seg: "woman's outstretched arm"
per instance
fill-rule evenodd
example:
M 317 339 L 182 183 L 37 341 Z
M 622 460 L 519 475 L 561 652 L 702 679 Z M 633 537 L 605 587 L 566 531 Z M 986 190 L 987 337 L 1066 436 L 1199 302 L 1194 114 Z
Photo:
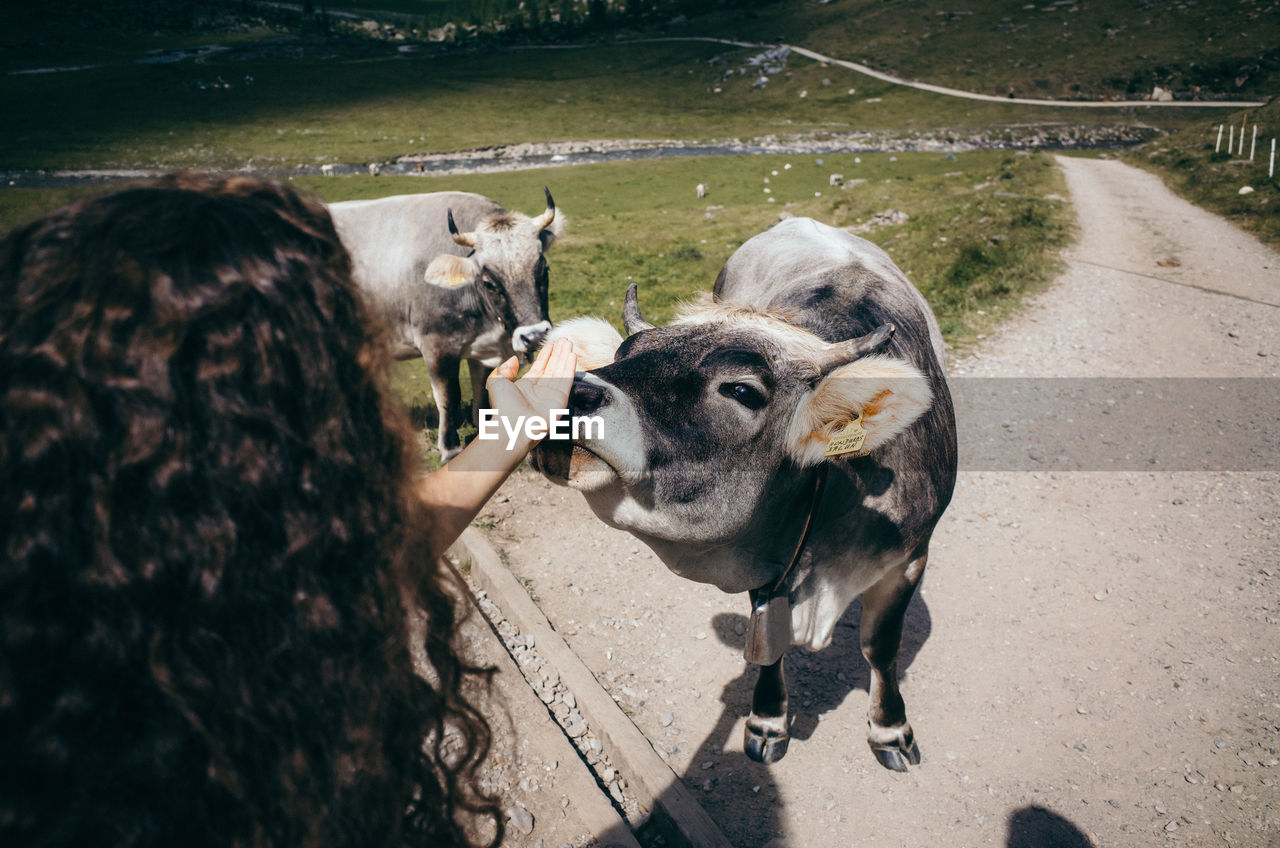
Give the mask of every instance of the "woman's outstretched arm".
M 432 520 L 429 536 L 432 551 L 440 555 L 453 543 L 474 518 L 480 509 L 538 441 L 521 432 L 512 445 L 504 428 L 499 439 L 474 439 L 453 461 L 417 482 L 417 492 L 431 512 Z M 554 410 L 566 408 L 577 360 L 570 341 L 562 339 L 542 351 L 525 376 L 513 383 L 519 365 L 513 356 L 493 371 L 487 387 L 500 417 L 514 426 L 518 416 L 535 416 L 550 421 Z

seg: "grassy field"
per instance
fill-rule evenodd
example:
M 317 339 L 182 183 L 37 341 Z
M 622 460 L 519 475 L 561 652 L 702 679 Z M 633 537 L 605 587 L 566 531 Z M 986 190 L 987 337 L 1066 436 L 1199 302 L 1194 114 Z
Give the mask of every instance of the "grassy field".
M 1052 133 L 1060 122 L 1114 125 L 1159 120 L 1163 128 L 1188 129 L 1143 161 L 1161 168 L 1171 156 L 1194 156 L 1210 118 L 1198 109 L 1156 114 L 1117 109 L 1063 111 L 1006 104 L 966 102 L 889 85 L 796 57 L 763 88 L 753 87 L 756 70 L 737 74 L 752 51 L 701 43 L 627 44 L 559 50 L 462 51 L 436 57 L 398 55 L 394 43 L 242 25 L 195 32 L 183 31 L 181 15 L 152 32 L 137 25 L 117 38 L 111 30 L 54 28 L 0 39 L 0 60 L 6 68 L 77 64 L 101 65 L 80 72 L 0 76 L 0 168 L 177 167 L 205 168 L 380 161 L 415 152 L 447 151 L 507 143 L 600 138 L 735 138 L 875 130 L 956 138 L 1034 125 Z M 299 177 L 295 183 L 330 200 L 447 189 L 476 190 L 526 212 L 540 208 L 544 182 L 571 219 L 569 233 L 552 252 L 552 318 L 594 313 L 617 322 L 626 283 L 638 282 L 647 318 L 668 321 L 677 302 L 711 285 L 722 263 L 741 243 L 787 214 L 806 215 L 837 226 L 857 226 L 890 209 L 907 213 L 906 223 L 870 229 L 865 236 L 885 247 L 932 303 L 948 341 L 960 346 L 977 337 L 1053 274 L 1056 252 L 1070 238 L 1071 220 L 1059 174 L 1045 155 L 975 152 L 812 156 L 752 156 L 657 160 L 462 177 Z M 960 62 L 943 28 L 975 40 L 969 56 L 985 62 L 1006 43 L 1030 49 L 979 15 L 931 16 L 939 31 L 927 39 L 905 22 L 891 33 L 886 10 L 862 0 L 839 0 L 828 7 L 779 3 L 726 22 L 723 34 L 789 39 L 850 58 L 874 60 L 860 48 L 915 43 L 920 62 Z M 0 231 L 96 188 L 0 191 Z M 397 367 L 395 389 L 426 418 L 430 391 L 420 362 Z M 232 48 L 197 62 L 137 65 L 134 60 L 157 51 L 210 43 Z M 1039 20 L 1093 20 L 1055 6 Z M 865 12 L 861 36 L 837 29 Z M 697 182 L 711 186 L 708 199 L 694 198 Z M 828 185 L 832 172 L 846 176 L 844 188 Z M 923 16 L 931 7 L 911 1 L 905 5 Z M 1205 162 L 1204 168 L 1235 167 L 1232 163 Z M 1038 23 L 1025 38 L 1044 36 Z M 230 87 L 207 87 L 220 76 Z M 933 79 L 966 87 L 962 79 Z
M 549 185 L 570 221 L 568 232 L 552 250 L 551 314 L 554 321 L 584 314 L 603 316 L 618 325 L 625 286 L 636 281 L 647 320 L 660 324 L 670 320 L 677 302 L 710 288 L 721 265 L 740 244 L 787 214 L 808 216 L 836 226 L 855 226 L 893 208 L 909 215 L 906 224 L 874 228 L 864 236 L 885 247 L 929 299 L 950 344 L 963 345 L 977 337 L 1053 276 L 1057 251 L 1069 241 L 1072 221 L 1060 175 L 1047 156 L 975 151 L 950 157 L 942 154 L 803 156 L 753 156 L 647 161 L 455 178 L 300 178 L 294 181 L 331 201 L 413 191 L 459 189 L 482 192 L 524 211 L 536 211 L 542 184 Z M 421 362 L 398 365 L 395 386 L 403 399 L 427 418 L 430 393 Z M 709 197 L 698 201 L 693 188 L 699 182 L 709 185 Z M 831 173 L 844 174 L 847 187 L 830 187 Z
M 633 44 L 570 50 L 526 50 L 399 59 L 392 48 L 372 56 L 362 44 L 352 57 L 324 58 L 308 53 L 305 44 L 261 38 L 261 33 L 238 33 L 240 49 L 201 61 L 158 65 L 118 64 L 75 72 L 0 76 L 0 168 L 223 167 L 385 161 L 406 153 L 458 150 L 504 143 L 601 138 L 753 138 L 768 134 L 825 133 L 877 130 L 903 135 L 930 132 L 958 138 L 1004 128 L 1069 122 L 1130 125 L 1153 119 L 1124 109 L 1060 110 L 958 100 L 895 86 L 797 57 L 763 89 L 752 88 L 754 73 L 723 78 L 725 69 L 738 68 L 751 52 L 702 43 Z M 1184 126 L 1198 117 L 1181 112 L 1160 118 L 1170 126 Z M 222 77 L 230 88 L 200 88 Z
M 885 247 L 931 302 L 949 343 L 965 345 L 1018 305 L 1022 296 L 1052 278 L 1057 250 L 1068 241 L 1072 222 L 1060 176 L 1047 156 L 974 151 L 950 157 L 937 153 L 814 156 L 755 156 L 654 160 L 450 178 L 382 177 L 297 178 L 293 184 L 331 201 L 454 188 L 487 194 L 514 208 L 535 212 L 541 205 L 541 187 L 548 184 L 569 221 L 568 231 L 548 255 L 552 267 L 551 310 L 553 321 L 587 313 L 607 318 L 620 327 L 621 299 L 629 282 L 637 282 L 647 319 L 660 324 L 670 320 L 677 302 L 711 286 L 722 263 L 742 242 L 776 222 L 781 214 L 806 215 L 836 226 L 855 226 L 893 208 L 909 215 L 905 224 L 873 228 L 864 236 Z M 74 189 L 0 191 L 0 231 L 18 223 L 99 188 L 81 187 Z M 393 386 L 422 423 L 434 417 L 425 369 L 419 360 L 397 365 Z M 709 197 L 697 200 L 693 187 L 701 181 L 710 187 Z M 830 187 L 831 173 L 844 174 L 845 188 Z
M 691 21 L 682 31 L 788 41 L 913 79 L 1001 96 L 1011 91 L 1025 97 L 1119 97 L 1150 94 L 1154 86 L 1189 92 L 1195 87 L 1245 100 L 1274 96 L 1280 84 L 1280 3 L 1275 0 L 1204 0 L 1113 2 L 1073 0 L 843 0 L 820 5 L 805 0 L 787 0 L 762 6 L 757 12 L 714 15 Z
M 1125 153 L 1125 161 L 1159 174 L 1170 187 L 1191 202 L 1229 218 L 1232 222 L 1254 233 L 1274 247 L 1280 250 L 1280 163 L 1274 177 L 1268 177 L 1271 140 L 1280 136 L 1280 102 L 1273 102 L 1265 108 L 1221 116 L 1219 120 L 1202 124 L 1157 140 Z M 1218 127 L 1224 123 L 1232 125 L 1238 145 L 1242 124 L 1247 124 L 1244 154 L 1226 152 L 1230 135 L 1224 127 L 1220 151 L 1216 152 Z M 1254 124 L 1258 126 L 1258 142 L 1254 160 L 1248 160 Z M 1240 194 L 1240 189 L 1247 186 L 1254 189 L 1253 193 Z

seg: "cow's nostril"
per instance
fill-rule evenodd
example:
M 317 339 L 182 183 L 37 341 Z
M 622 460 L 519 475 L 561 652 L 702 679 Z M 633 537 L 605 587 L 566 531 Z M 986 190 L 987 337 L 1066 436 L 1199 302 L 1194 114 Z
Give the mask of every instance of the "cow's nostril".
M 584 415 L 593 413 L 608 403 L 608 393 L 604 388 L 576 379 L 570 394 L 570 406 L 572 415 Z
M 516 328 L 512 335 L 512 344 L 517 352 L 531 353 L 540 347 L 549 333 L 550 327 L 549 321 L 534 325 L 527 325 Z

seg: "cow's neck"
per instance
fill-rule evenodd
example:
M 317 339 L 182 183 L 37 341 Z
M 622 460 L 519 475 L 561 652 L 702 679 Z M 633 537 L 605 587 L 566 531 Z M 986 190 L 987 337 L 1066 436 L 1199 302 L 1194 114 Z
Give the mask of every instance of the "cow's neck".
M 685 541 L 674 541 L 637 534 L 674 573 L 696 581 L 713 584 L 727 592 L 736 593 L 772 586 L 782 577 L 796 550 L 812 505 L 816 470 L 796 474 L 794 470 L 780 476 L 764 490 L 770 494 L 757 505 L 754 519 L 748 523 L 745 531 L 736 533 L 732 539 L 720 544 L 693 545 Z M 819 510 L 815 509 L 809 532 L 813 534 L 818 528 Z

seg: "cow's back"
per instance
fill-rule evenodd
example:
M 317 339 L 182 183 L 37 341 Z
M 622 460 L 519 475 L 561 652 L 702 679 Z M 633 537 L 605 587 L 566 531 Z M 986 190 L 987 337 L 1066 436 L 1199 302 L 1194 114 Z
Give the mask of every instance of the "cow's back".
M 744 304 L 760 311 L 779 312 L 828 341 L 839 341 L 863 335 L 890 321 L 898 328 L 890 350 L 909 359 L 931 377 L 942 377 L 946 357 L 941 334 L 926 301 L 884 251 L 871 242 L 807 218 L 792 218 L 749 240 L 730 257 L 717 280 L 714 294 L 718 300 Z
M 363 289 L 378 301 L 407 298 L 422 285 L 427 265 L 440 254 L 467 255 L 468 249 L 455 244 L 448 230 L 447 215 L 451 209 L 460 232 L 472 231 L 484 217 L 505 211 L 498 203 L 482 195 L 460 192 L 436 192 L 431 193 L 399 195 L 367 200 L 348 201 L 330 204 L 329 208 L 342 241 L 352 258 L 354 276 Z

